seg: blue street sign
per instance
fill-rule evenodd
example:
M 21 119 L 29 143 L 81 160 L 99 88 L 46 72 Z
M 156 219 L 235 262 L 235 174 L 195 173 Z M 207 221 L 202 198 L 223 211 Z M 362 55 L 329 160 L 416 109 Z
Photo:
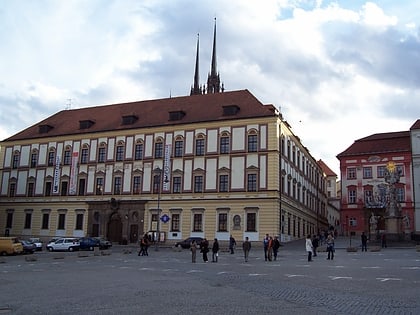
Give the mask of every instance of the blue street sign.
M 165 223 L 167 223 L 170 219 L 170 217 L 166 214 L 165 214 L 161 216 L 160 220 Z

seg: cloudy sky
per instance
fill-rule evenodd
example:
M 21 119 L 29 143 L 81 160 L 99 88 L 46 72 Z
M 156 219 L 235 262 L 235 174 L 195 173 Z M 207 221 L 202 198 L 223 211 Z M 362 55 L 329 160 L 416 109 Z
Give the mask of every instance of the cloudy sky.
M 200 81 L 204 84 L 210 68 L 214 18 L 217 17 L 217 53 L 218 69 L 226 90 L 249 89 L 262 103 L 276 105 L 313 156 L 324 161 L 339 175 L 339 163 L 335 156 L 358 139 L 374 133 L 408 130 L 420 116 L 420 42 L 419 38 L 420 4 L 418 0 L 379 0 L 370 2 L 358 0 L 337 1 L 283 0 L 172 0 L 86 0 L 52 1 L 0 0 L 0 141 L 66 108 L 77 108 L 114 103 L 189 95 L 194 73 L 197 33 L 200 33 Z

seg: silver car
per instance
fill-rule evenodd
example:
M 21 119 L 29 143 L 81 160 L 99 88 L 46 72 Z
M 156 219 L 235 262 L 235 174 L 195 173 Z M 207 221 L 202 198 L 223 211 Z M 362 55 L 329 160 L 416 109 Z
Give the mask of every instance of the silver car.
M 48 251 L 52 252 L 53 251 L 69 251 L 71 252 L 75 250 L 79 250 L 80 246 L 79 240 L 76 238 L 61 238 L 53 242 L 48 243 L 46 247 Z

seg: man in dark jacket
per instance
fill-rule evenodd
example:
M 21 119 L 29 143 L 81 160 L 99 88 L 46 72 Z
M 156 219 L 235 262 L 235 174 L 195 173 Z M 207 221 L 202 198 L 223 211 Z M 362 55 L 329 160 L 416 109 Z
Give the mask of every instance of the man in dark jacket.
M 248 237 L 246 237 L 244 242 L 243 243 L 242 247 L 243 247 L 245 262 L 248 262 L 249 252 L 251 248 L 251 242 L 250 242 Z
M 319 239 L 317 235 L 313 235 L 312 243 L 313 249 L 313 256 L 316 257 L 317 255 L 317 247 L 319 247 Z
M 218 262 L 218 258 L 219 244 L 217 238 L 215 238 L 212 246 L 212 262 Z

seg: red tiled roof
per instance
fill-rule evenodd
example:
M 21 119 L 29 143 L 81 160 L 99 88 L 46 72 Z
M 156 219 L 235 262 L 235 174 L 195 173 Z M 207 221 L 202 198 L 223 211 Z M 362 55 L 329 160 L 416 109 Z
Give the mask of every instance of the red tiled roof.
M 339 160 L 342 157 L 369 154 L 375 154 L 395 152 L 404 152 L 411 151 L 410 135 L 409 131 L 403 131 L 401 132 L 395 132 L 374 134 L 370 136 L 356 140 L 353 144 L 344 151 L 336 156 Z
M 319 166 L 320 166 L 322 170 L 326 175 L 327 176 L 337 176 L 337 174 L 329 168 L 325 162 L 321 160 L 320 160 L 317 162 Z
M 419 129 L 420 129 L 420 119 L 418 119 L 413 125 L 410 129 L 410 130 Z
M 10 137 L 3 141 L 10 141 L 77 134 L 82 134 L 108 131 L 181 124 L 185 124 L 201 122 L 222 121 L 236 119 L 276 116 L 276 111 L 274 105 L 264 105 L 253 95 L 247 90 L 239 90 L 230 92 L 169 98 L 99 106 L 70 110 L 61 111 L 30 127 Z M 223 115 L 223 106 L 235 105 L 239 107 L 239 111 L 234 115 Z M 186 114 L 179 120 L 169 120 L 169 112 L 181 111 Z M 122 125 L 122 117 L 133 115 L 139 118 L 132 124 Z M 95 122 L 87 129 L 80 129 L 80 121 L 89 121 Z M 54 127 L 46 133 L 40 133 L 40 126 L 49 126 Z

